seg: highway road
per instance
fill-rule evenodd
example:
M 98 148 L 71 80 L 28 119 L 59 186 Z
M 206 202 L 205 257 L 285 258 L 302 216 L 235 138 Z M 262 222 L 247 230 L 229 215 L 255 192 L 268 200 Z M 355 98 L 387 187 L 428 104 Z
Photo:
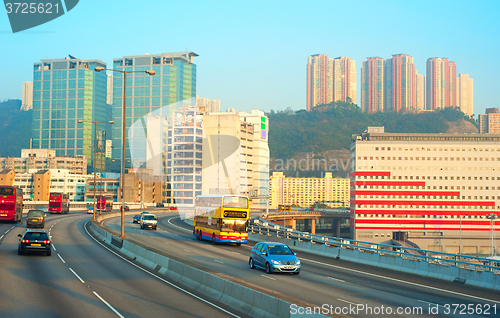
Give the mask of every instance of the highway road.
M 500 317 L 500 293 L 488 290 L 401 273 L 300 252 L 296 253 L 303 262 L 301 275 L 277 274 L 268 275 L 264 271 L 248 269 L 248 261 L 251 248 L 255 242 L 239 247 L 231 245 L 214 245 L 206 241 L 197 241 L 192 235 L 192 229 L 181 221 L 177 213 L 168 212 L 159 214 L 160 219 L 157 231 L 140 229 L 138 224 L 132 224 L 132 216 L 126 217 L 125 231 L 128 239 L 149 246 L 170 256 L 189 264 L 237 281 L 293 303 L 295 301 L 321 307 L 324 314 L 347 309 L 347 315 L 354 317 L 379 317 L 383 316 L 406 317 L 465 317 Z M 113 231 L 120 232 L 120 218 L 105 221 L 105 225 Z
M 45 228 L 51 234 L 53 245 L 52 256 L 38 255 L 17 255 L 18 235 L 25 230 L 25 217 L 21 224 L 0 223 L 0 317 L 163 317 L 239 317 L 238 313 L 234 314 L 227 310 L 184 291 L 155 276 L 118 256 L 90 237 L 85 230 L 84 225 L 90 219 L 90 215 L 79 213 L 71 213 L 67 215 L 47 215 Z

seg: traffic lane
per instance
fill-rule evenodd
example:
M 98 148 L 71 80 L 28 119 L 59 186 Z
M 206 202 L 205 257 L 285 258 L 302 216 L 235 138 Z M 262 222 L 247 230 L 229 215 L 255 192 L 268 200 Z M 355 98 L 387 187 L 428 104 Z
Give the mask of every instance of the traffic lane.
M 500 292 L 473 286 L 459 284 L 436 279 L 428 278 L 422 276 L 390 270 L 379 267 L 346 261 L 341 259 L 336 259 L 319 255 L 303 252 L 298 252 L 301 258 L 312 263 L 316 262 L 325 263 L 331 265 L 339 266 L 339 269 L 345 268 L 354 271 L 359 271 L 361 276 L 359 280 L 364 280 L 364 274 L 360 273 L 367 273 L 371 275 L 376 275 L 386 277 L 383 279 L 394 279 L 394 282 L 403 281 L 416 285 L 414 286 L 423 285 L 440 289 L 444 289 L 450 292 L 461 293 L 467 293 L 474 297 L 485 298 L 489 298 L 493 295 L 493 300 L 500 300 Z M 159 222 L 170 229 L 167 229 L 173 233 L 183 233 L 187 230 L 192 231 L 192 227 L 188 225 L 177 217 L 172 219 Z M 252 246 L 258 242 L 251 241 L 248 246 Z M 290 245 L 293 250 L 293 241 L 290 239 Z
M 387 294 L 395 296 L 388 298 L 393 301 L 400 299 L 400 291 L 404 289 L 406 295 L 410 289 L 413 293 L 410 298 L 418 300 L 416 305 L 434 306 L 438 303 L 442 306 L 449 304 L 468 304 L 472 303 L 481 306 L 495 305 L 499 298 L 498 293 L 479 288 L 472 288 L 477 293 L 470 293 L 471 289 L 467 287 L 446 282 L 442 282 L 418 276 L 384 270 L 379 268 L 341 261 L 306 253 L 298 252 L 299 256 L 303 262 L 301 277 L 306 269 L 308 274 L 313 274 L 311 280 L 317 286 L 327 285 L 323 289 L 334 288 L 338 291 L 345 282 L 375 291 L 369 299 L 381 299 L 380 295 L 384 295 L 381 300 L 387 302 Z M 176 233 L 192 232 L 191 228 L 180 223 L 179 219 L 169 220 L 160 220 L 161 226 L 169 226 L 168 230 Z M 349 268 L 345 265 L 357 265 L 355 269 Z M 386 274 L 396 274 L 397 278 L 390 277 Z M 343 283 L 339 285 L 332 286 L 333 282 Z M 438 286 L 426 287 L 431 283 Z M 416 283 L 411 280 L 414 278 L 419 279 Z M 333 269 L 340 272 L 331 274 Z M 380 273 L 371 273 L 371 269 Z M 348 294 L 348 291 L 343 291 L 343 294 Z M 415 305 L 412 301 L 409 305 Z M 447 285 L 452 288 L 446 289 Z M 314 274 L 318 275 L 314 279 Z
M 160 227 L 158 231 L 144 231 L 131 224 L 129 219 L 126 220 L 127 237 L 157 249 L 161 249 L 177 258 L 181 258 L 186 262 L 194 263 L 199 266 L 203 266 L 211 271 L 215 271 L 244 281 L 246 285 L 255 289 L 264 289 L 269 294 L 290 301 L 289 298 L 298 299 L 317 306 L 325 304 L 340 308 L 346 305 L 353 304 L 358 299 L 351 299 L 344 297 L 340 298 L 339 295 L 359 295 L 359 286 L 340 284 L 335 285 L 335 280 L 329 281 L 324 274 L 322 284 L 329 286 L 318 289 L 318 284 L 310 279 L 307 266 L 303 267 L 300 277 L 288 274 L 267 275 L 264 271 L 259 270 L 251 271 L 247 265 L 251 247 L 245 246 L 237 247 L 233 245 L 213 245 L 205 241 L 200 242 L 194 239 L 189 231 L 188 235 L 165 233 Z M 363 291 L 364 305 L 376 307 L 382 304 L 386 306 L 415 306 L 423 304 L 415 304 L 415 300 L 407 297 L 399 296 L 400 292 L 396 296 L 386 297 L 380 301 L 374 297 L 370 297 L 370 293 L 375 294 L 380 292 L 368 290 Z M 112 229 L 118 229 L 118 220 L 110 220 L 105 224 Z M 165 220 L 160 220 L 160 224 Z
M 107 309 L 94 297 L 86 289 L 59 259 L 53 250 L 52 256 L 37 254 L 18 255 L 17 250 L 19 239 L 18 235 L 26 229 L 21 226 L 17 226 L 6 235 L 0 245 L 0 305 L 2 316 L 11 317 L 26 317 L 30 316 L 45 317 L 86 317 L 91 316 L 112 317 Z M 51 226 L 51 221 L 46 224 Z
M 64 238 L 64 243 L 58 243 L 57 249 L 68 265 L 72 268 L 91 290 L 95 291 L 123 316 L 128 317 L 153 317 L 157 316 L 188 317 L 196 316 L 201 317 L 228 317 L 232 315 L 183 292 L 119 257 L 103 247 L 88 236 L 84 228 L 85 220 L 74 219 L 59 223 L 51 232 L 54 237 Z

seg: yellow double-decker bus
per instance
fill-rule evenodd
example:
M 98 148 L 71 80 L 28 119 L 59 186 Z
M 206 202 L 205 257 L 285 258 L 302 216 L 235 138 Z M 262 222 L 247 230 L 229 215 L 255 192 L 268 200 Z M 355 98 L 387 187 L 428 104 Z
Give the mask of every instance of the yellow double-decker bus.
M 210 240 L 214 243 L 234 243 L 239 246 L 243 243 L 248 243 L 249 203 L 248 197 L 233 195 L 203 195 L 196 198 L 193 234 L 198 240 Z

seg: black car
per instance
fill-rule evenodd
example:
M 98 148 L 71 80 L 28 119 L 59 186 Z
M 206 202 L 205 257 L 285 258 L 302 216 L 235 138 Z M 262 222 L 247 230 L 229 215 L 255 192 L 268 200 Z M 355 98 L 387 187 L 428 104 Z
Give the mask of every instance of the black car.
M 28 215 L 27 213 L 26 224 L 27 228 L 33 227 L 44 228 L 44 224 L 45 214 L 42 210 L 29 210 Z
M 52 255 L 51 254 L 51 242 L 49 237 L 45 230 L 33 230 L 27 229 L 23 234 L 19 234 L 20 240 L 19 238 L 18 253 L 19 255 L 23 255 L 27 252 L 40 252 L 44 253 L 48 256 Z
M 129 211 L 130 210 L 129 206 L 125 206 L 124 211 Z M 124 207 L 120 207 L 120 210 L 124 209 L 122 208 Z
M 156 203 L 156 207 L 164 207 L 164 204 L 162 203 Z

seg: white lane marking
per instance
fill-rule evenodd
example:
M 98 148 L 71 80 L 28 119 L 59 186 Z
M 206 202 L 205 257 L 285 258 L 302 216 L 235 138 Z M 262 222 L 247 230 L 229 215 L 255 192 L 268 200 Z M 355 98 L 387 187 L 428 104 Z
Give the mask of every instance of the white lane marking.
M 163 243 L 168 245 L 170 243 L 166 242 L 163 242 Z
M 75 271 L 70 268 L 69 269 L 82 283 L 86 283 L 79 277 Z
M 184 249 L 184 251 L 189 252 L 191 251 Z
M 57 250 L 54 245 L 53 243 L 52 246 L 55 251 L 57 251 Z
M 344 282 L 346 281 L 339 279 L 333 277 L 327 276 L 327 278 L 337 281 Z
M 359 305 L 356 303 L 355 303 L 345 300 L 338 298 L 337 299 L 337 300 L 343 302 L 355 305 Z
M 219 263 L 224 264 L 224 262 L 218 260 L 214 260 L 214 261 Z
M 116 314 L 120 317 L 123 318 L 125 317 L 123 316 L 114 308 L 99 295 L 94 291 L 93 290 L 93 294 L 97 297 L 105 304 Z
M 11 226 L 11 230 L 15 228 L 17 226 L 13 226 L 12 228 Z
M 241 317 L 234 314 L 214 304 L 178 286 L 150 272 L 128 260 L 112 250 L 100 242 L 89 233 L 85 225 L 89 223 L 89 220 L 84 226 L 84 228 L 88 235 L 103 247 L 120 258 L 132 265 L 154 277 L 175 288 L 199 300 L 216 308 L 221 311 L 230 315 L 234 317 L 241 318 Z
M 8 230 L 4 233 L 6 234 L 11 230 Z
M 3 234 L 0 238 L 1 240 L 4 236 Z
M 465 294 L 458 292 L 443 289 L 435 287 L 428 286 L 416 283 L 401 280 L 393 278 L 375 274 L 361 271 L 344 267 L 339 266 L 325 263 L 308 259 L 302 258 L 300 260 L 308 261 L 322 265 L 349 271 L 362 274 L 393 281 L 398 282 L 429 289 L 439 291 L 441 292 L 454 294 L 479 300 L 492 302 L 500 304 L 500 301 L 489 299 L 471 295 Z
M 179 216 L 175 216 L 177 217 L 170 217 L 172 218 L 168 219 L 168 223 L 173 226 L 183 230 L 185 231 L 192 232 L 192 230 L 183 228 L 183 227 L 178 226 L 172 223 L 171 224 L 171 220 L 175 218 L 179 218 Z
M 261 274 L 261 276 L 272 280 L 276 280 L 276 279 L 266 275 Z
M 59 258 L 60 258 L 63 263 L 66 263 L 63 259 L 59 254 L 57 254 Z
M 441 306 L 441 305 L 434 303 L 421 300 L 417 300 L 417 301 L 425 303 L 431 305 Z

